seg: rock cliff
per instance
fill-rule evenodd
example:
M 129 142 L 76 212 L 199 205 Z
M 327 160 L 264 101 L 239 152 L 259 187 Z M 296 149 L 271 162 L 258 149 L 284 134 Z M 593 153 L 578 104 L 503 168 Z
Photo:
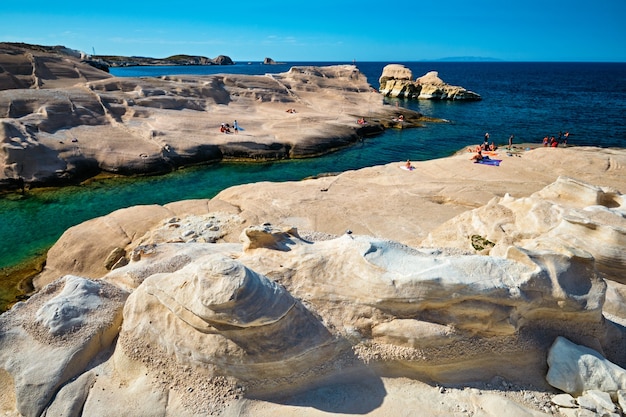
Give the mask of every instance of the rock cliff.
M 462 87 L 449 85 L 440 79 L 436 71 L 432 71 L 412 81 L 412 71 L 400 64 L 389 64 L 383 68 L 382 74 L 379 80 L 380 84 L 379 92 L 388 97 L 393 97 L 413 99 L 452 100 L 480 100 L 481 98 L 479 94 L 469 91 Z

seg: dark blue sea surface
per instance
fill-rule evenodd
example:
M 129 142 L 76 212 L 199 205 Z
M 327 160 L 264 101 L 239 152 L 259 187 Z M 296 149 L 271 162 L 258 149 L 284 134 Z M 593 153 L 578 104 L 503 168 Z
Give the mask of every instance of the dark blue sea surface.
M 516 142 L 540 142 L 544 136 L 570 131 L 570 145 L 588 145 L 604 147 L 626 147 L 626 63 L 604 63 L 408 62 L 404 64 L 418 77 L 429 71 L 438 71 L 440 77 L 449 84 L 462 86 L 480 94 L 484 100 L 473 102 L 450 102 L 389 100 L 389 105 L 411 108 L 429 116 L 446 119 L 449 123 L 430 124 L 424 128 L 405 130 L 389 130 L 379 136 L 370 138 L 348 149 L 314 159 L 252 164 L 223 164 L 185 169 L 160 177 L 94 181 L 88 185 L 30 192 L 26 196 L 12 195 L 0 197 L 0 270 L 5 270 L 30 258 L 43 254 L 66 229 L 91 218 L 103 215 L 120 208 L 142 204 L 161 204 L 184 199 L 212 197 L 221 190 L 232 185 L 266 180 L 277 181 L 297 180 L 321 173 L 343 171 L 408 159 L 416 161 L 444 157 L 468 145 L 480 143 L 486 131 L 496 143 L 504 144 L 512 133 Z M 222 73 L 262 74 L 288 71 L 293 65 L 332 65 L 336 62 L 268 65 L 243 63 L 230 66 L 140 67 L 112 68 L 111 73 L 117 76 L 144 77 L 178 74 L 204 75 Z M 364 62 L 355 64 L 367 77 L 370 84 L 376 88 L 385 63 Z

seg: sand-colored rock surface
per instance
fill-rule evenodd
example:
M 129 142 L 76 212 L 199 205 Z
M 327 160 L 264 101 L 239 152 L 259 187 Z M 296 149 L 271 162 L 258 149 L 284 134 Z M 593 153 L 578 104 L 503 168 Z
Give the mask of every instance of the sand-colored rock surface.
M 507 156 L 505 150 L 498 154 L 504 160 L 498 168 L 470 162 L 471 153 L 461 152 L 451 157 L 414 163 L 415 171 L 400 170 L 401 163 L 378 166 L 311 181 L 254 184 L 232 187 L 218 194 L 210 203 L 222 209 L 229 207 L 251 224 L 270 222 L 275 225 L 294 226 L 301 230 L 313 230 L 333 234 L 341 234 L 346 231 L 392 239 L 413 246 L 419 246 L 429 233 L 446 221 L 466 211 L 484 206 L 495 197 L 503 197 L 507 194 L 515 198 L 525 197 L 553 183 L 561 176 L 582 180 L 590 184 L 620 191 L 626 188 L 626 153 L 622 150 L 587 148 L 539 148 L 528 151 L 518 148 L 514 156 Z M 590 206 L 598 203 L 586 200 Z
M 541 148 L 502 156 L 500 167 L 473 164 L 467 151 L 448 158 L 416 163 L 413 171 L 400 170 L 401 162 L 300 182 L 249 184 L 226 189 L 213 199 L 125 209 L 69 229 L 50 252 L 46 268 L 36 282 L 43 290 L 0 317 L 4 353 L 0 376 L 10 389 L 0 397 L 0 410 L 34 416 L 43 407 L 55 415 L 112 415 L 198 416 L 203 415 L 327 415 L 530 416 L 584 413 L 583 407 L 618 407 L 600 391 L 568 400 L 550 398 L 560 392 L 546 381 L 550 348 L 563 338 L 592 350 L 620 368 L 626 366 L 622 283 L 618 283 L 622 260 L 626 150 L 586 148 Z M 52 310 L 76 276 L 85 276 L 127 295 L 118 337 L 90 366 L 49 367 L 44 388 L 28 385 L 35 375 L 7 360 L 18 352 L 35 363 L 40 352 L 30 348 L 29 330 L 49 321 L 42 304 Z M 53 325 L 47 337 L 58 345 L 66 345 L 70 331 L 82 331 L 80 322 L 73 326 Z M 26 407 L 25 393 L 33 395 L 40 389 L 37 408 Z M 100 305 L 91 291 L 83 291 L 87 305 Z M 565 356 L 559 358 L 565 367 L 574 367 Z
M 126 175 L 164 173 L 182 166 L 228 160 L 246 160 L 298 158 L 320 155 L 354 143 L 366 136 L 376 134 L 393 125 L 397 109 L 383 105 L 382 97 L 368 83 L 366 77 L 353 65 L 321 67 L 295 67 L 285 73 L 264 75 L 165 76 L 158 78 L 115 78 L 84 63 L 75 57 L 28 49 L 12 49 L 0 43 L 0 67 L 5 81 L 0 86 L 0 112 L 0 188 L 58 184 L 82 180 L 103 172 Z M 403 127 L 421 126 L 425 119 L 418 113 L 403 108 Z M 230 133 L 222 132 L 222 124 L 230 125 Z M 368 117 L 367 124 L 356 123 L 360 117 Z M 240 129 L 234 130 L 235 120 Z
M 301 231 L 314 231 L 338 236 L 349 230 L 355 233 L 390 239 L 412 246 L 418 246 L 443 223 L 462 213 L 487 205 L 494 197 L 503 197 L 508 194 L 515 198 L 527 197 L 558 180 L 559 176 L 583 179 L 590 184 L 620 190 L 626 189 L 626 156 L 623 150 L 580 148 L 539 148 L 528 151 L 519 150 L 511 158 L 502 153 L 504 160 L 498 168 L 469 162 L 470 154 L 464 151 L 448 158 L 415 163 L 415 171 L 405 171 L 396 163 L 347 172 L 337 176 L 287 183 L 258 183 L 232 187 L 221 192 L 212 200 L 198 200 L 176 203 L 173 207 L 184 207 L 183 213 L 154 207 L 136 207 L 68 229 L 51 250 L 46 267 L 37 282 L 48 283 L 66 273 L 94 277 L 106 274 L 105 260 L 116 247 L 123 248 L 129 246 L 129 237 L 138 235 L 136 224 L 155 225 L 163 219 L 190 214 L 221 212 L 236 214 L 241 220 L 241 224 L 222 233 L 218 238 L 230 242 L 236 242 L 243 227 L 268 222 L 279 227 L 296 227 Z M 201 230 L 182 228 L 177 230 L 201 234 L 208 229 L 202 225 Z M 94 230 L 103 230 L 107 237 L 104 245 Z M 462 250 L 472 249 L 468 238 L 462 242 Z M 479 234 L 494 239 L 489 231 L 481 230 Z M 95 223 L 107 223 L 107 228 L 95 227 Z M 586 205 L 596 205 L 585 197 Z M 447 245 L 458 246 L 446 240 Z M 80 259 L 91 259 L 84 263 Z
M 27 89 L 56 88 L 71 87 L 77 84 L 112 77 L 107 73 L 97 69 L 81 60 L 81 52 L 60 46 L 54 47 L 0 42 L 0 91 L 12 89 Z

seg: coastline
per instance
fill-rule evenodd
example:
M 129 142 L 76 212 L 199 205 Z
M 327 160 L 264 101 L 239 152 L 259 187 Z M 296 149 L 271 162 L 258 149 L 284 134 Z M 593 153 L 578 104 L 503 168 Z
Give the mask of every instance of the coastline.
M 15 94 L 39 98 L 69 91 L 72 119 L 66 127 L 55 114 L 66 102 L 14 119 L 41 129 L 7 134 L 4 150 L 20 164 L 35 161 L 64 184 L 83 178 L 77 172 L 100 173 L 76 186 L 33 189 L 21 200 L 0 202 L 0 261 L 17 258 L 22 240 L 37 248 L 37 237 L 59 235 L 44 253 L 0 270 L 5 279 L 0 284 L 0 409 L 12 414 L 155 415 L 319 416 L 358 414 L 371 417 L 406 414 L 532 417 L 575 414 L 593 402 L 614 414 L 626 411 L 623 392 L 607 392 L 612 375 L 599 376 L 606 365 L 626 381 L 626 307 L 626 148 L 570 145 L 552 148 L 533 141 L 538 132 L 559 131 L 567 120 L 590 120 L 586 112 L 551 118 L 539 115 L 550 106 L 532 107 L 539 128 L 525 138 L 528 105 L 517 88 L 488 90 L 483 102 L 465 105 L 387 101 L 364 86 L 362 73 L 306 66 L 264 77 L 224 74 L 209 76 L 167 75 L 147 81 L 117 78 L 80 80 L 91 91 L 86 95 L 67 85 L 45 92 L 25 90 Z M 476 163 L 472 149 L 487 129 L 500 149 L 485 153 L 498 163 Z M 603 360 L 563 376 L 583 360 L 555 346 L 563 341 L 586 358 Z M 245 129 L 218 134 L 219 124 L 233 119 Z M 355 124 L 365 115 L 377 135 L 372 139 Z M 428 116 L 443 110 L 452 122 L 434 126 Z M 407 115 L 411 129 L 389 123 L 400 111 Z M 499 82 L 524 85 L 523 79 L 507 73 Z M 502 141 L 513 132 L 519 140 L 510 151 Z M 45 88 L 69 80 L 39 78 Z M 21 302 L 3 313 L 5 298 Z M 54 155 L 70 164 L 59 168 Z M 112 140 L 101 147 L 98 136 Z M 145 175 L 170 170 L 169 175 Z
M 453 413 L 460 405 L 496 417 L 506 408 L 512 416 L 543 415 L 557 389 L 547 386 L 545 358 L 555 335 L 602 347 L 608 360 L 624 361 L 619 336 L 603 314 L 605 283 L 594 267 L 594 259 L 571 247 L 568 233 L 588 232 L 598 238 L 578 215 L 596 212 L 608 243 L 623 221 L 619 215 L 626 164 L 626 150 L 589 147 L 548 148 L 538 147 L 514 156 L 503 155 L 500 167 L 473 164 L 466 149 L 448 157 L 414 162 L 415 169 L 407 172 L 400 161 L 302 181 L 249 183 L 225 189 L 211 199 L 180 201 L 162 206 L 133 206 L 72 228 L 52 248 L 36 288 L 52 283 L 7 317 L 7 321 L 30 316 L 60 287 L 58 276 L 91 277 L 85 283 L 128 292 L 110 296 L 111 308 L 95 308 L 93 318 L 118 310 L 120 322 L 110 321 L 120 336 L 115 342 L 115 357 L 98 367 L 87 410 L 104 393 L 123 399 L 138 392 L 119 383 L 117 375 L 141 375 L 141 387 L 160 387 L 171 396 L 182 394 L 181 401 L 188 406 L 202 404 L 223 411 L 237 409 L 241 415 L 270 415 L 284 410 L 314 416 L 327 412 L 356 412 L 371 416 L 393 414 L 402 408 Z M 197 303 L 179 309 L 184 295 L 201 293 L 201 300 L 234 300 L 252 304 L 245 312 L 271 305 L 263 320 L 306 312 L 305 317 L 324 317 L 318 338 L 335 331 L 339 338 L 311 350 L 305 331 L 293 337 L 294 322 L 285 328 L 287 338 L 268 338 L 278 349 L 258 352 L 258 343 L 268 343 L 267 337 L 255 338 L 259 326 L 223 326 L 224 308 L 204 315 L 218 323 L 210 331 L 189 319 Z M 240 362 L 221 361 L 243 384 L 235 386 L 200 375 L 201 386 L 181 364 L 194 355 L 171 355 L 189 349 L 219 355 L 234 337 L 239 346 L 252 346 L 250 374 Z M 232 261 L 244 264 L 249 287 L 236 287 L 238 297 L 220 292 L 224 282 L 233 282 L 234 276 L 222 279 L 220 261 L 230 271 Z M 491 253 L 467 246 L 464 235 L 474 230 L 497 244 Z M 360 401 L 345 401 L 350 390 L 369 386 L 377 393 L 375 400 L 358 409 Z M 588 249 L 614 254 L 614 258 L 597 257 L 598 268 L 624 261 L 609 247 L 582 239 Z M 271 302 L 264 298 L 255 274 L 264 274 L 279 285 L 270 287 Z M 407 316 L 406 311 L 433 301 L 440 306 L 428 315 Z M 313 357 L 289 356 L 289 367 L 275 366 L 303 345 Z M 111 269 L 105 267 L 114 252 L 130 258 Z M 452 288 L 446 296 L 431 290 L 443 281 Z M 306 299 L 306 308 L 291 307 L 291 299 Z M 421 266 L 403 262 L 407 256 L 427 262 Z M 319 263 L 307 264 L 317 251 L 325 253 Z M 460 269 L 424 272 L 458 263 Z M 567 286 L 573 270 L 580 285 Z M 544 230 L 537 236 L 528 234 L 548 226 L 560 235 Z M 212 330 L 225 328 L 226 339 L 220 339 Z M 553 289 L 557 282 L 564 284 L 567 295 Z M 420 408 L 411 398 L 418 397 L 429 406 Z M 79 337 L 65 337 L 64 344 L 77 343 Z M 17 355 L 21 345 L 14 344 L 10 355 Z M 217 338 L 227 345 L 206 343 Z M 281 387 L 283 381 L 302 385 Z M 329 366 L 311 367 L 318 360 Z M 206 285 L 197 277 L 207 273 Z M 346 356 L 339 355 L 342 346 L 348 349 Z M 331 387 L 337 396 L 324 395 Z M 171 325 L 182 314 L 181 325 Z M 252 391 L 242 396 L 241 386 Z M 617 304 L 607 298 L 607 308 Z M 382 311 L 368 316 L 372 308 Z
M 6 300 L 4 306 L 0 306 L 0 311 L 16 301 L 20 300 L 27 296 L 32 289 L 32 279 L 40 273 L 46 261 L 47 253 L 33 258 L 29 258 L 17 264 L 11 265 L 7 265 L 3 270 L 4 278 L 2 284 L 2 290 L 6 295 L 4 296 Z M 427 165 L 441 165 L 448 166 L 454 160 L 462 161 L 471 157 L 471 153 L 466 149 L 476 146 L 470 144 L 447 157 L 434 159 L 429 161 L 414 161 L 418 166 Z M 295 184 L 302 184 L 312 180 L 323 182 L 335 183 L 344 173 L 339 172 L 329 175 L 321 173 L 297 180 Z M 541 149 L 545 148 L 540 144 L 534 143 L 521 143 L 513 145 L 515 155 L 521 156 L 520 160 L 524 159 L 524 154 L 531 150 Z M 375 166 L 354 171 L 356 176 L 360 171 L 374 170 L 381 170 L 388 166 L 393 166 L 403 163 L 399 162 L 380 166 Z M 582 153 L 589 148 L 585 147 L 580 147 L 570 146 L 553 149 L 548 149 L 557 151 L 562 150 L 574 151 L 579 148 Z M 255 186 L 240 186 L 235 185 L 219 190 L 219 194 L 228 194 L 230 189 L 237 189 L 240 187 L 246 188 Z M 132 178 L 121 178 L 117 176 L 103 176 L 98 179 L 105 179 L 113 180 L 119 178 L 125 181 L 132 181 Z M 432 196 L 434 200 L 440 199 L 445 201 L 459 199 L 455 196 L 441 197 Z M 413 238 L 406 243 L 414 244 L 418 243 L 425 236 L 422 232 L 419 239 Z M 500 147 L 500 151 L 505 164 L 507 163 L 506 149 Z M 277 183 L 272 183 L 272 188 L 289 187 L 279 182 Z M 490 174 L 501 174 L 497 171 L 486 171 Z M 524 167 L 517 175 L 524 175 Z M 98 182 L 95 178 L 86 182 Z M 372 202 L 367 203 L 363 202 L 364 205 L 371 206 Z M 445 184 L 451 180 L 442 180 Z M 100 188 L 101 184 L 97 184 L 96 189 Z M 321 188 L 327 188 L 327 185 L 322 185 Z M 330 206 L 338 203 L 329 203 Z M 420 174 L 415 173 L 417 177 Z M 114 187 L 112 184 L 108 187 Z M 367 213 L 362 215 L 366 217 Z M 48 248 L 52 247 L 54 242 Z M 489 182 L 493 181 L 489 178 Z M 434 223 L 431 227 L 435 227 Z
M 347 228 L 354 229 L 353 220 L 365 224 L 373 220 L 366 207 L 374 208 L 374 202 L 366 196 L 353 195 L 352 202 L 345 202 L 340 196 L 354 194 L 349 188 L 342 188 L 336 199 L 326 200 L 338 191 L 338 184 L 350 177 L 355 189 L 361 188 L 360 182 L 368 183 L 370 176 L 377 172 L 386 172 L 381 178 L 391 177 L 402 181 L 407 194 L 398 194 L 399 183 L 387 191 L 379 191 L 381 195 L 391 192 L 390 199 L 398 198 L 406 204 L 425 204 L 427 208 L 437 207 L 438 211 L 424 218 L 425 224 L 388 236 L 410 245 L 417 245 L 427 236 L 427 230 L 432 230 L 444 219 L 481 204 L 486 204 L 492 196 L 502 196 L 506 191 L 517 195 L 530 192 L 546 185 L 561 175 L 575 174 L 577 168 L 574 163 L 570 166 L 563 161 L 559 161 L 557 166 L 537 168 L 534 153 L 539 152 L 547 157 L 554 153 L 568 155 L 567 160 L 574 161 L 581 158 L 596 158 L 611 151 L 606 149 L 569 146 L 565 148 L 547 149 L 537 144 L 519 144 L 524 149 L 534 147 L 531 151 L 522 150 L 522 157 L 514 158 L 503 156 L 504 161 L 502 167 L 479 167 L 469 161 L 470 156 L 465 147 L 449 157 L 413 162 L 419 169 L 406 179 L 393 169 L 398 163 L 369 167 L 332 176 L 321 176 L 313 180 L 301 180 L 286 182 L 263 183 L 262 187 L 275 193 L 279 190 L 298 192 L 291 197 L 282 196 L 285 200 L 281 204 L 290 215 L 284 219 L 291 219 L 292 225 L 304 230 L 319 229 L 327 233 L 339 233 Z M 344 214 L 334 219 L 312 221 L 303 219 L 303 208 L 297 203 L 298 199 L 309 199 L 319 193 L 319 189 L 330 189 L 334 192 L 323 193 L 324 199 L 319 201 L 316 211 L 327 211 L 334 206 L 332 213 L 339 207 L 344 207 L 344 211 L 352 213 L 349 222 Z M 257 188 L 257 184 L 227 187 L 209 201 L 216 202 L 226 196 Z M 498 176 L 484 178 L 482 182 L 474 184 L 472 177 L 459 176 L 464 171 L 458 171 L 459 164 L 463 164 L 468 174 L 480 168 L 484 174 Z M 253 197 L 248 201 L 231 201 L 229 196 L 229 203 L 244 208 L 258 203 L 261 207 L 265 204 Z M 386 233 L 387 226 L 375 225 L 353 231 L 362 233 L 373 230 Z M 402 210 L 397 215 L 397 219 L 390 213 L 389 221 L 405 222 L 404 216 L 409 215 Z M 593 178 L 588 172 L 587 178 L 598 182 L 610 178 L 596 173 Z M 408 203 L 410 195 L 423 196 L 423 203 Z M 472 196 L 468 195 L 466 189 L 472 183 L 476 189 Z M 438 191 L 445 183 L 448 190 L 444 196 Z M 266 221 L 255 214 L 250 221 Z M 268 221 L 283 223 L 287 220 L 269 218 Z M 420 181 L 419 188 L 413 189 L 417 184 L 411 184 L 416 179 Z M 615 179 L 611 185 L 619 185 L 621 181 Z M 542 172 L 538 181 L 531 178 L 537 178 L 538 172 Z M 434 177 L 432 172 L 439 172 Z
M 393 127 L 421 127 L 427 122 L 437 120 L 413 110 L 385 105 L 379 93 L 370 86 L 366 77 L 352 64 L 323 67 L 292 67 L 286 72 L 261 75 L 219 74 L 205 76 L 183 75 L 137 78 L 117 78 L 75 59 L 37 50 L 29 53 L 14 46 L 15 54 L 33 69 L 38 88 L 31 88 L 32 79 L 14 77 L 0 87 L 4 91 L 19 91 L 20 95 L 0 94 L 0 109 L 9 114 L 3 139 L 12 145 L 2 149 L 6 166 L 0 177 L 0 189 L 16 189 L 73 184 L 105 172 L 127 176 L 164 174 L 183 167 L 226 161 L 268 161 L 315 157 L 347 147 Z M 62 70 L 71 64 L 81 69 L 84 79 L 69 79 Z M 26 96 L 37 112 L 20 107 Z M 47 63 L 46 71 L 41 71 L 37 65 Z M 356 122 L 367 114 L 367 123 Z

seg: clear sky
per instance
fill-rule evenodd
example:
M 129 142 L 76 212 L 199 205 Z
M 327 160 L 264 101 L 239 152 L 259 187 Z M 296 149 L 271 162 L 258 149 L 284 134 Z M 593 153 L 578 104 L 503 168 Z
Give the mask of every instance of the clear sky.
M 65 0 L 61 1 L 30 0 L 26 1 L 4 1 L 0 8 L 0 41 L 66 46 L 70 48 L 101 55 L 145 56 L 162 58 L 176 54 L 202 55 L 212 58 L 225 54 L 237 62 L 263 60 L 266 56 L 278 61 L 415 61 L 468 56 L 493 58 L 510 61 L 607 61 L 626 62 L 626 0 L 447 0 L 416 2 L 320 0 L 301 1 L 219 0 L 153 2 L 113 0 L 106 2 Z

